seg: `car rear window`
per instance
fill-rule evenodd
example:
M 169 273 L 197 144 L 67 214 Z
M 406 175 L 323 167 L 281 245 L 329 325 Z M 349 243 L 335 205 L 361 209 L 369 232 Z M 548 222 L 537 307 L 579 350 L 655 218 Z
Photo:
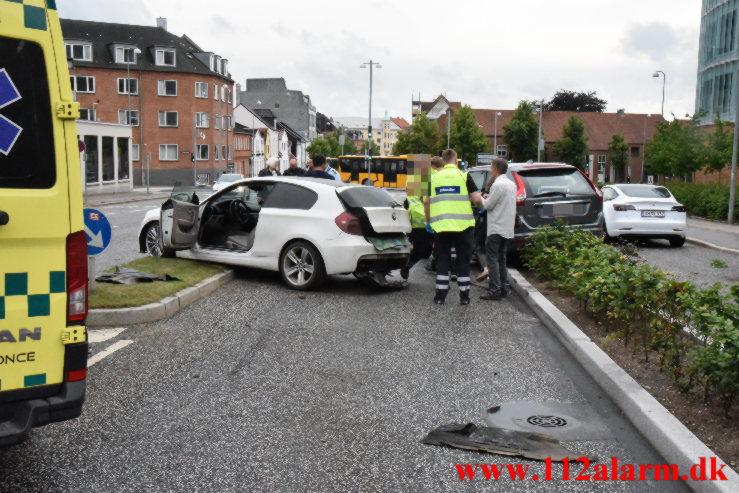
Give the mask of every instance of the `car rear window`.
M 382 189 L 368 186 L 356 186 L 341 189 L 338 193 L 348 206 L 352 208 L 357 207 L 388 207 L 398 205 L 396 201 L 389 193 Z
M 629 185 L 627 186 L 619 186 L 620 189 L 626 196 L 638 198 L 671 198 L 671 195 L 667 188 L 645 185 Z
M 56 169 L 50 98 L 46 67 L 42 48 L 35 43 L 0 36 L 0 188 L 46 189 L 52 187 L 56 181 Z
M 218 181 L 223 182 L 233 182 L 238 180 L 243 179 L 243 176 L 239 174 L 224 174 L 224 175 L 219 176 Z
M 594 194 L 594 190 L 583 175 L 577 169 L 571 168 L 543 168 L 541 169 L 525 169 L 518 171 L 527 189 L 527 194 L 533 197 L 554 192 L 561 192 L 570 195 L 575 195 Z

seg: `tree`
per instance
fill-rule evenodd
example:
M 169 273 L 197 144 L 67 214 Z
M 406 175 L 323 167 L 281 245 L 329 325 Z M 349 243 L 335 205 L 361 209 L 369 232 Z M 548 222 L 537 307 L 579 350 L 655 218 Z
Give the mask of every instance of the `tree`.
M 610 163 L 615 169 L 615 182 L 621 182 L 625 181 L 625 170 L 628 163 L 628 146 L 623 135 L 618 134 L 614 134 L 608 145 L 608 158 Z
M 582 170 L 584 170 L 586 160 L 587 148 L 587 139 L 584 134 L 584 125 L 581 119 L 575 116 L 569 118 L 564 127 L 562 137 L 555 142 L 554 147 L 555 152 L 563 162 L 573 165 Z
M 522 101 L 514 112 L 509 123 L 503 127 L 504 134 L 503 139 L 511 156 L 513 161 L 525 161 L 537 158 L 538 123 L 532 113 L 533 109 L 532 105 L 525 101 Z
M 717 172 L 725 168 L 732 158 L 733 138 L 733 125 L 723 121 L 717 116 L 714 122 L 716 127 L 714 132 L 708 134 L 705 139 L 704 158 L 705 165 L 703 170 L 707 173 Z M 731 131 L 725 131 L 726 126 Z
M 346 133 L 340 126 L 335 133 L 314 139 L 306 148 L 308 154 L 311 158 L 315 155 L 322 155 L 326 157 L 337 157 L 341 155 L 342 151 L 342 147 L 339 143 L 339 136 Z M 346 135 L 343 150 L 344 154 L 355 154 L 357 151 L 352 140 Z
M 657 130 L 652 140 L 645 145 L 645 159 L 650 173 L 668 176 L 676 176 L 685 177 L 702 168 L 704 164 L 705 151 L 698 126 L 697 118 L 695 116 L 688 120 L 681 120 L 675 119 L 670 122 L 665 121 L 657 123 Z
M 470 106 L 466 105 L 458 110 L 452 119 L 450 127 L 450 145 L 452 149 L 455 149 L 460 159 L 468 162 L 472 165 L 476 164 L 477 154 L 488 150 L 488 140 L 477 121 L 474 113 Z
M 607 104 L 605 100 L 598 98 L 595 91 L 585 92 L 578 92 L 561 89 L 547 102 L 544 103 L 544 111 L 564 111 L 587 112 L 604 112 Z
M 372 156 L 380 155 L 381 151 L 379 146 L 374 140 L 370 140 L 370 151 L 368 154 Z M 367 147 L 367 145 L 366 147 L 367 141 L 365 141 L 361 147 L 361 152 L 365 152 Z
M 439 127 L 436 123 L 429 120 L 424 112 L 414 119 L 412 124 L 407 131 L 399 134 L 397 142 L 393 146 L 392 152 L 394 155 L 409 154 L 416 154 L 414 153 L 437 155 L 444 145 Z

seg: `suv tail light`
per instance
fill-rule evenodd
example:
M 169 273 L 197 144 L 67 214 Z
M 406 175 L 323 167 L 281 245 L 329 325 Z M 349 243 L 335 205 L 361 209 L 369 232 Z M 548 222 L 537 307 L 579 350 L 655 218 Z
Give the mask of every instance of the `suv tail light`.
M 633 205 L 623 204 L 614 204 L 613 207 L 614 211 L 623 211 L 636 210 L 634 206 Z
M 68 235 L 66 242 L 66 255 L 67 295 L 67 320 L 68 324 L 83 324 L 87 316 L 88 294 L 88 284 L 87 239 L 83 230 L 75 233 Z
M 344 212 L 335 218 L 335 222 L 340 229 L 346 233 L 350 234 L 355 235 L 363 236 L 363 233 L 360 220 L 357 216 L 349 212 Z
M 523 206 L 527 197 L 526 192 L 525 186 L 522 179 L 518 173 L 512 172 L 513 176 L 515 180 L 517 186 L 516 197 L 516 206 Z
M 671 210 L 677 212 L 687 212 L 687 207 L 681 204 L 679 205 L 673 206 Z

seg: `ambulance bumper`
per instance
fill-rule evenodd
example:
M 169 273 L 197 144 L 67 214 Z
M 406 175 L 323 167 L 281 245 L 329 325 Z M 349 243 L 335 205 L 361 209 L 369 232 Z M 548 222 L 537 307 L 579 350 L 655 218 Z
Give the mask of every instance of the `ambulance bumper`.
M 33 427 L 42 426 L 49 423 L 66 420 L 78 417 L 81 413 L 85 396 L 86 380 L 71 382 L 64 382 L 59 386 L 60 390 L 56 395 L 15 402 L 0 403 L 0 447 L 13 445 L 23 442 Z

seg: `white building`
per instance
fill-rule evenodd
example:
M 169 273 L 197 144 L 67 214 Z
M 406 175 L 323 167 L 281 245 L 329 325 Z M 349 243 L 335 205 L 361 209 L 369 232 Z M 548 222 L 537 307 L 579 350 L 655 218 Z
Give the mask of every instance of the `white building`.
M 87 193 L 102 193 L 132 191 L 133 187 L 133 172 L 140 173 L 137 178 L 141 178 L 141 183 L 146 184 L 148 175 L 146 147 L 144 156 L 132 155 L 132 127 L 128 125 L 77 120 L 78 140 L 84 144 L 84 150 L 80 152 L 80 162 L 83 190 Z M 132 160 L 138 160 L 143 166 L 135 171 L 132 166 Z

